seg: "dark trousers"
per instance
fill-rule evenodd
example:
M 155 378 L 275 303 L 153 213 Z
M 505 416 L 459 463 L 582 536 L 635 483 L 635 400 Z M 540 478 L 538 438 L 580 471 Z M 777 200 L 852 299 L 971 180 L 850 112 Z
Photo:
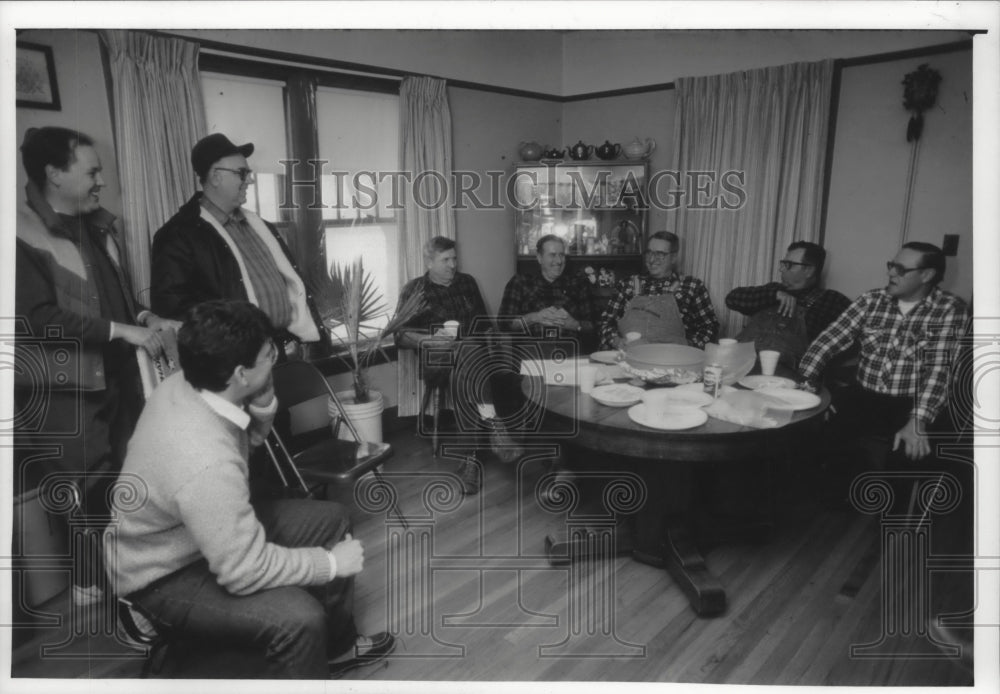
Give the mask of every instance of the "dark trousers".
M 256 664 L 263 659 L 266 670 L 263 677 L 275 678 L 325 679 L 329 676 L 328 661 L 352 647 L 357 635 L 352 615 L 354 578 L 337 578 L 325 585 L 305 588 L 292 586 L 264 590 L 248 595 L 232 595 L 220 586 L 203 559 L 157 581 L 128 597 L 161 627 L 173 635 L 192 639 L 218 649 L 239 649 L 253 655 Z M 270 542 L 291 547 L 334 546 L 350 528 L 347 509 L 336 502 L 282 499 L 257 502 L 255 509 Z M 247 676 L 244 669 L 229 676 Z

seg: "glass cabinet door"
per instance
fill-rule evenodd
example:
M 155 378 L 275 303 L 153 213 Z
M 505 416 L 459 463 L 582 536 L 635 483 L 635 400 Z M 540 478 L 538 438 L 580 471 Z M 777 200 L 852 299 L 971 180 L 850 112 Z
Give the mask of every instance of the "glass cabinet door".
M 515 235 L 516 251 L 519 256 L 534 255 L 537 240 L 551 233 L 563 239 L 569 256 L 637 255 L 641 252 L 646 229 L 646 163 L 629 164 L 569 163 L 553 165 L 520 165 L 515 172 L 514 197 L 516 224 Z

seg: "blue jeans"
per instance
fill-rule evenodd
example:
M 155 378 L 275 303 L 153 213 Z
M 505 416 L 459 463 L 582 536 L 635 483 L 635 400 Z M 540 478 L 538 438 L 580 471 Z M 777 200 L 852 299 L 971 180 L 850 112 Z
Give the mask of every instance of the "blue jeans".
M 263 653 L 268 678 L 326 679 L 329 675 L 328 659 L 346 651 L 354 644 L 357 634 L 352 615 L 354 578 L 338 578 L 325 585 L 306 588 L 291 586 L 260 591 L 251 595 L 239 596 L 231 594 L 219 585 L 204 560 L 199 560 L 128 596 L 139 607 L 150 615 L 155 623 L 173 636 L 188 637 L 219 646 Z M 331 547 L 351 529 L 347 509 L 340 504 L 326 501 L 281 499 L 255 503 L 254 507 L 270 542 L 291 547 L 321 546 Z

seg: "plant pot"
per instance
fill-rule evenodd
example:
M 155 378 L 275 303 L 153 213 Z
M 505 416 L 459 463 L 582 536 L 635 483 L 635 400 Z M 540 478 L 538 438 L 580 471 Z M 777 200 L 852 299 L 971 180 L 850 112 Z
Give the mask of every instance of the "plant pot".
M 346 415 L 357 431 L 360 438 L 364 441 L 383 443 L 382 432 L 382 413 L 384 408 L 382 394 L 376 391 L 370 391 L 372 401 L 365 403 L 356 403 L 353 389 L 336 393 Z M 342 424 L 337 437 L 344 440 L 352 440 L 352 436 L 346 424 Z M 331 398 L 328 402 L 328 411 L 332 419 L 338 414 L 335 406 Z

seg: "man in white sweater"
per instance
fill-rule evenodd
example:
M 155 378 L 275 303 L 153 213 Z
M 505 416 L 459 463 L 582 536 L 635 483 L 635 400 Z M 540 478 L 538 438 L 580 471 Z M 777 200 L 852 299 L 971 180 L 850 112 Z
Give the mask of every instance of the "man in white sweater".
M 363 547 L 351 536 L 347 509 L 334 502 L 286 499 L 250 503 L 247 462 L 249 449 L 263 442 L 278 407 L 270 374 L 277 355 L 269 319 L 260 309 L 246 302 L 210 301 L 191 309 L 177 337 L 182 372 L 167 378 L 149 398 L 130 442 L 119 485 L 137 488 L 139 504 L 116 503 L 117 517 L 104 533 L 108 572 L 115 592 L 175 634 L 186 634 L 230 647 L 259 651 L 271 677 L 322 679 L 383 658 L 395 647 L 393 637 L 385 632 L 369 638 L 357 635 L 352 616 L 353 576 L 363 568 Z

